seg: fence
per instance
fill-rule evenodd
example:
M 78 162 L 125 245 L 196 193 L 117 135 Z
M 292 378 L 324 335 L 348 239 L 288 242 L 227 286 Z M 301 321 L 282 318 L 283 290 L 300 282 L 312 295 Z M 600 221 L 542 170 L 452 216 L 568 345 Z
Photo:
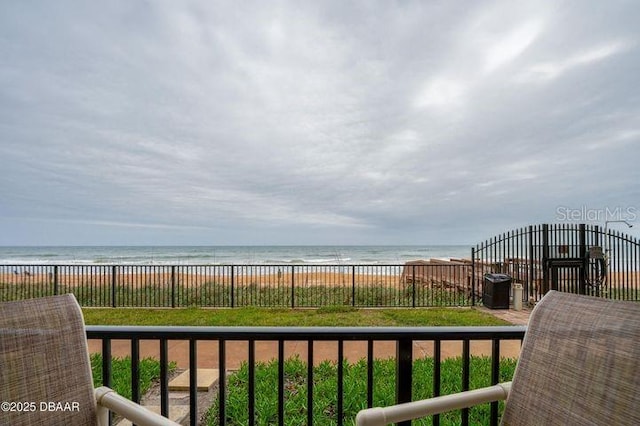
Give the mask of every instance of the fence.
M 0 265 L 0 300 L 13 300 L 59 294 L 73 293 L 81 305 L 87 307 L 232 307 L 247 306 L 270 307 L 320 307 L 325 306 L 390 307 L 465 306 L 472 304 L 470 281 L 471 268 L 468 264 L 398 265 L 131 265 Z
M 156 340 L 160 362 L 160 399 L 161 413 L 166 416 L 169 411 L 168 370 L 168 340 L 187 340 L 189 359 L 189 419 L 191 426 L 198 423 L 197 373 L 202 364 L 197 360 L 198 344 L 207 341 L 217 341 L 217 362 L 204 368 L 218 368 L 219 374 L 213 424 L 224 425 L 230 420 L 229 407 L 230 381 L 234 374 L 226 369 L 229 358 L 226 349 L 230 342 L 246 342 L 246 403 L 240 410 L 247 415 L 247 424 L 292 424 L 285 408 L 299 389 L 291 390 L 297 382 L 306 401 L 295 408 L 308 424 L 351 424 L 358 409 L 405 402 L 424 397 L 471 389 L 471 378 L 482 377 L 481 387 L 510 380 L 510 373 L 505 372 L 505 358 L 500 356 L 504 341 L 522 341 L 526 327 L 449 327 L 395 328 L 373 327 L 317 328 L 193 327 L 87 326 L 87 338 L 101 340 L 103 385 L 112 386 L 111 357 L 111 340 L 129 340 L 131 347 L 131 398 L 140 403 L 140 341 Z M 277 363 L 277 380 L 265 386 L 270 390 L 261 395 L 256 391 L 260 365 L 256 361 L 256 342 L 277 341 L 277 350 L 273 357 Z M 346 361 L 344 345 L 348 342 L 360 342 L 367 346 L 363 358 L 365 373 L 359 378 L 366 383 L 363 389 L 345 380 L 345 370 L 350 364 Z M 314 349 L 321 342 L 337 342 L 335 357 L 335 381 L 324 378 L 316 380 Z M 306 342 L 306 356 L 301 361 L 305 364 L 306 372 L 286 373 L 285 342 Z M 395 374 L 379 371 L 374 360 L 377 345 L 386 342 L 396 342 Z M 417 377 L 416 363 L 424 356 L 416 357 L 418 343 L 431 345 L 433 355 L 425 358 L 432 367 L 432 375 L 426 384 Z M 457 372 L 444 371 L 443 343 L 451 341 L 462 342 Z M 335 397 L 327 407 L 318 406 L 315 396 L 320 392 L 318 386 L 333 383 L 335 387 L 329 392 Z M 491 343 L 486 365 L 478 366 L 475 362 L 480 358 L 470 353 L 480 341 Z M 264 407 L 264 398 L 277 395 L 276 417 L 265 420 L 258 407 Z M 499 403 L 494 403 L 484 409 L 489 412 L 483 424 L 498 425 Z M 465 425 L 478 414 L 474 409 L 461 411 L 454 423 Z M 381 388 L 395 387 L 395 397 L 391 400 L 381 398 Z M 345 404 L 345 396 L 357 397 L 357 403 Z M 431 424 L 440 425 L 440 416 L 433 416 Z
M 473 281 L 474 293 L 478 296 L 482 294 L 483 277 L 485 273 L 505 273 L 511 276 L 514 282 L 521 283 L 524 289 L 523 300 L 531 299 L 538 301 L 549 289 L 616 299 L 640 301 L 640 241 L 617 231 L 604 229 L 598 226 L 581 224 L 544 224 L 518 229 L 504 233 L 479 244 L 471 250 L 474 266 Z

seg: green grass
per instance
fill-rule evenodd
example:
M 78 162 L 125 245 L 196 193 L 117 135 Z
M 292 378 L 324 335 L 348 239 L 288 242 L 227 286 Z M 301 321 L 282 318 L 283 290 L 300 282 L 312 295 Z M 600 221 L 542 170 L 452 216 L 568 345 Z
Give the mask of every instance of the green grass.
M 121 395 L 130 400 L 132 395 L 131 384 L 131 358 L 127 356 L 123 358 L 113 357 L 111 365 L 112 373 L 112 377 L 111 388 Z M 149 390 L 154 381 L 158 380 L 160 376 L 160 362 L 152 358 L 145 358 L 139 361 L 140 389 L 140 394 L 143 395 Z M 92 354 L 90 357 L 94 386 L 101 386 L 104 384 L 102 374 L 102 354 Z M 176 369 L 176 362 L 170 362 L 168 367 L 170 372 Z
M 267 284 L 263 286 L 255 284 L 233 286 L 233 296 L 230 286 L 212 281 L 208 281 L 199 285 L 187 286 L 177 285 L 172 293 L 171 286 L 162 283 L 148 284 L 138 287 L 120 284 L 115 287 L 115 305 L 119 307 L 237 307 L 313 307 L 336 306 L 376 307 L 449 306 L 470 306 L 471 302 L 468 296 L 458 291 L 436 288 L 420 285 L 413 286 L 400 283 L 392 286 L 387 286 L 376 283 L 356 286 L 355 291 L 349 282 L 342 286 L 330 285 L 296 286 L 292 293 L 290 285 Z M 111 286 L 107 284 L 96 284 L 89 280 L 81 285 L 71 287 L 60 283 L 57 294 L 73 292 L 81 306 L 107 307 L 113 305 L 114 301 Z M 54 294 L 53 284 L 46 281 L 30 281 L 23 283 L 0 283 L 0 301 L 20 300 L 27 298 L 49 296 Z
M 205 309 L 195 308 L 179 309 L 83 308 L 86 325 L 151 325 L 202 326 L 378 326 L 471 326 L 504 325 L 508 323 L 493 316 L 472 308 L 433 308 L 399 309 L 357 309 L 345 307 L 327 307 L 316 309 L 237 308 L 231 309 Z
M 329 425 L 337 424 L 337 363 L 324 362 L 314 368 L 313 387 L 314 404 L 313 409 L 314 424 Z M 307 365 L 297 357 L 285 361 L 285 424 L 290 425 L 306 424 L 307 408 Z M 276 360 L 268 363 L 257 363 L 255 372 L 256 400 L 256 425 L 277 424 L 277 401 L 278 367 Z M 345 424 L 352 424 L 358 411 L 366 407 L 366 361 L 362 360 L 354 364 L 344 363 L 344 396 L 343 403 Z M 239 370 L 228 377 L 229 384 L 226 405 L 226 418 L 229 425 L 248 425 L 248 368 L 244 363 Z M 395 359 L 374 361 L 374 407 L 395 404 Z M 412 393 L 414 400 L 433 397 L 433 358 L 415 359 L 413 366 L 413 386 Z M 462 358 L 451 358 L 441 361 L 441 395 L 462 391 Z M 490 385 L 491 369 L 490 357 L 470 357 L 470 390 Z M 470 424 L 489 424 L 490 406 L 486 404 L 470 409 Z M 515 359 L 501 359 L 500 381 L 509 381 L 513 375 L 516 363 Z M 441 425 L 457 425 L 461 423 L 459 411 L 441 415 Z M 218 425 L 218 404 L 217 399 L 207 412 L 206 425 Z M 413 423 L 428 425 L 432 424 L 430 419 L 424 419 Z

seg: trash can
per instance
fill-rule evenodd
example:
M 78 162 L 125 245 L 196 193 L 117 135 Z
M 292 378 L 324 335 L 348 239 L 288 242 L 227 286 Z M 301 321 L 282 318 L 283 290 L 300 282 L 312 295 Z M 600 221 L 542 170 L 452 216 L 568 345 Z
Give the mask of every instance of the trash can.
M 509 305 L 510 289 L 512 280 L 510 276 L 505 274 L 485 274 L 484 278 L 483 293 L 483 304 L 490 309 L 509 309 Z

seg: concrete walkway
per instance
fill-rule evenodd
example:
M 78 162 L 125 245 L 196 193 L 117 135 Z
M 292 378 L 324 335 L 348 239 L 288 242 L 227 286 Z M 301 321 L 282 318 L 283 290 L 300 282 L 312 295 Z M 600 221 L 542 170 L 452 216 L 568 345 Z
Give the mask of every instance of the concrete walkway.
M 524 307 L 520 311 L 516 311 L 512 309 L 490 309 L 483 306 L 476 306 L 476 310 L 489 314 L 506 321 L 514 325 L 527 325 L 529 320 L 530 315 L 533 310 L 529 307 Z

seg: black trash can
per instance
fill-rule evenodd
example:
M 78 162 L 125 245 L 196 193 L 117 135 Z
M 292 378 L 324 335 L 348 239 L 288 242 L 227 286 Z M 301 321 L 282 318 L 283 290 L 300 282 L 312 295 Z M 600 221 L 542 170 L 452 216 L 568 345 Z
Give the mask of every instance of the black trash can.
M 512 279 L 509 275 L 503 274 L 485 274 L 484 278 L 483 293 L 483 304 L 490 309 L 509 309 L 509 304 L 510 290 Z

